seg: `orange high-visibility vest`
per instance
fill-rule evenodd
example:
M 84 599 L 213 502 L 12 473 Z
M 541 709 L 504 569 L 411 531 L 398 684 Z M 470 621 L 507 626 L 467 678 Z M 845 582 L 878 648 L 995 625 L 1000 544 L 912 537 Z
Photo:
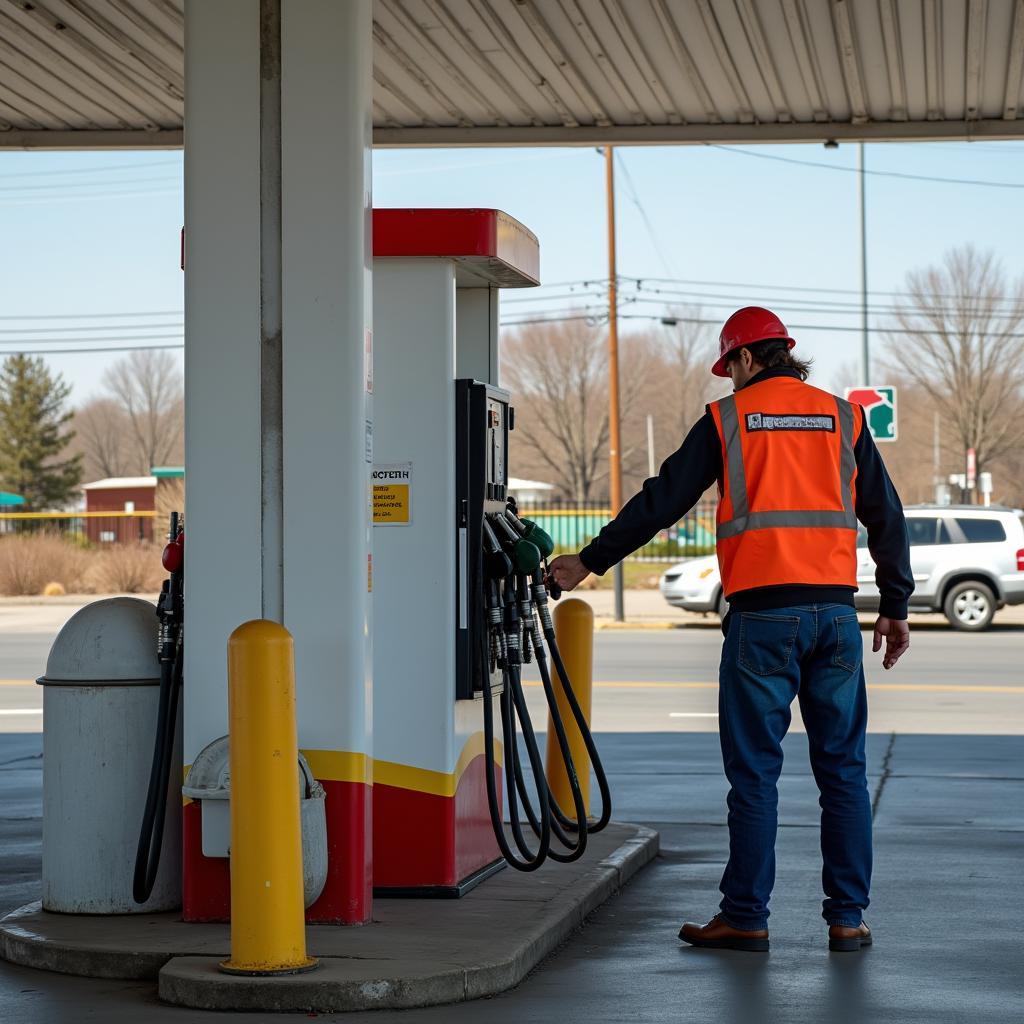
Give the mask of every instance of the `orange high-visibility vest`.
M 864 422 L 862 408 L 792 377 L 773 377 L 747 387 L 709 406 L 719 436 L 723 465 L 717 521 L 717 550 L 725 596 L 753 588 L 796 584 L 856 587 L 856 467 L 854 445 Z

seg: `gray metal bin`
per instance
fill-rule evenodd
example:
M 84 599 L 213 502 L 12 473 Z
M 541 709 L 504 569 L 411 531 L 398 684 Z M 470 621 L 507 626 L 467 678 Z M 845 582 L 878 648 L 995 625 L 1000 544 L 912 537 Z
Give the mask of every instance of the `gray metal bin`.
M 153 753 L 159 697 L 158 624 L 153 603 L 136 598 L 119 597 L 96 601 L 78 611 L 62 628 L 50 651 L 45 675 L 37 681 L 44 686 L 44 740 L 42 902 L 44 910 L 84 914 L 144 913 L 176 909 L 181 906 L 181 726 L 179 720 L 170 779 L 159 872 L 150 899 L 141 906 L 132 899 L 132 878 Z

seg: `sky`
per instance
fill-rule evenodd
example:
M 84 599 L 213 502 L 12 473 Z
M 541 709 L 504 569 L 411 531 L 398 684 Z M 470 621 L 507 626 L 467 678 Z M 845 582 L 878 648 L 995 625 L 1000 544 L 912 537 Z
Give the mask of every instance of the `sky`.
M 839 388 L 859 358 L 860 246 L 855 144 L 829 150 L 816 145 L 732 147 L 697 146 L 617 148 L 616 172 L 621 331 L 660 326 L 667 302 L 699 308 L 711 335 L 734 308 L 757 302 L 781 314 L 804 355 L 814 356 L 816 384 Z M 100 392 L 104 370 L 124 352 L 83 351 L 146 344 L 182 345 L 183 275 L 179 267 L 179 234 L 183 218 L 181 153 L 38 153 L 0 152 L 0 351 L 65 349 L 76 353 L 45 356 L 72 386 L 75 405 Z M 540 240 L 542 289 L 503 292 L 503 320 L 559 315 L 588 304 L 599 314 L 607 275 L 604 160 L 593 147 L 568 149 L 377 150 L 374 155 L 374 203 L 378 206 L 498 207 L 523 222 Z M 866 168 L 867 198 L 868 283 L 873 306 L 886 307 L 910 270 L 936 263 L 949 248 L 969 242 L 997 253 L 1010 277 L 1024 276 L 1024 143 L 873 144 L 866 147 Z M 886 175 L 905 175 L 1000 183 L 981 186 Z M 872 360 L 882 347 L 872 334 Z

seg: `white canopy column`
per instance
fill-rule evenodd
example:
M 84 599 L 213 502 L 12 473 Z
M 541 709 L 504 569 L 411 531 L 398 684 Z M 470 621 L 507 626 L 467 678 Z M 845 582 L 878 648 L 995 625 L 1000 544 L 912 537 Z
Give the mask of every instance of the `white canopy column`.
M 371 697 L 369 479 L 372 455 L 370 279 L 371 0 L 220 0 L 215 4 L 191 0 L 186 7 L 186 136 L 185 140 L 187 495 L 185 762 L 227 730 L 226 643 L 231 630 L 250 618 L 282 621 L 295 637 L 299 745 L 327 792 L 329 875 L 325 892 L 309 912 L 310 921 L 358 922 L 370 918 Z M 227 863 L 201 856 L 199 809 L 185 807 L 185 915 L 191 920 L 225 916 Z

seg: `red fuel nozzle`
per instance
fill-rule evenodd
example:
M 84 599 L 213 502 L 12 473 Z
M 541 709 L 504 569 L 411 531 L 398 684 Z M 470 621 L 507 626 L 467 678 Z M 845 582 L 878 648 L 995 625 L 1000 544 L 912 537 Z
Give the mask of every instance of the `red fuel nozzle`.
M 164 569 L 170 573 L 176 573 L 181 571 L 183 563 L 184 542 L 183 535 L 179 535 L 179 537 L 166 545 L 163 551 L 161 560 Z

